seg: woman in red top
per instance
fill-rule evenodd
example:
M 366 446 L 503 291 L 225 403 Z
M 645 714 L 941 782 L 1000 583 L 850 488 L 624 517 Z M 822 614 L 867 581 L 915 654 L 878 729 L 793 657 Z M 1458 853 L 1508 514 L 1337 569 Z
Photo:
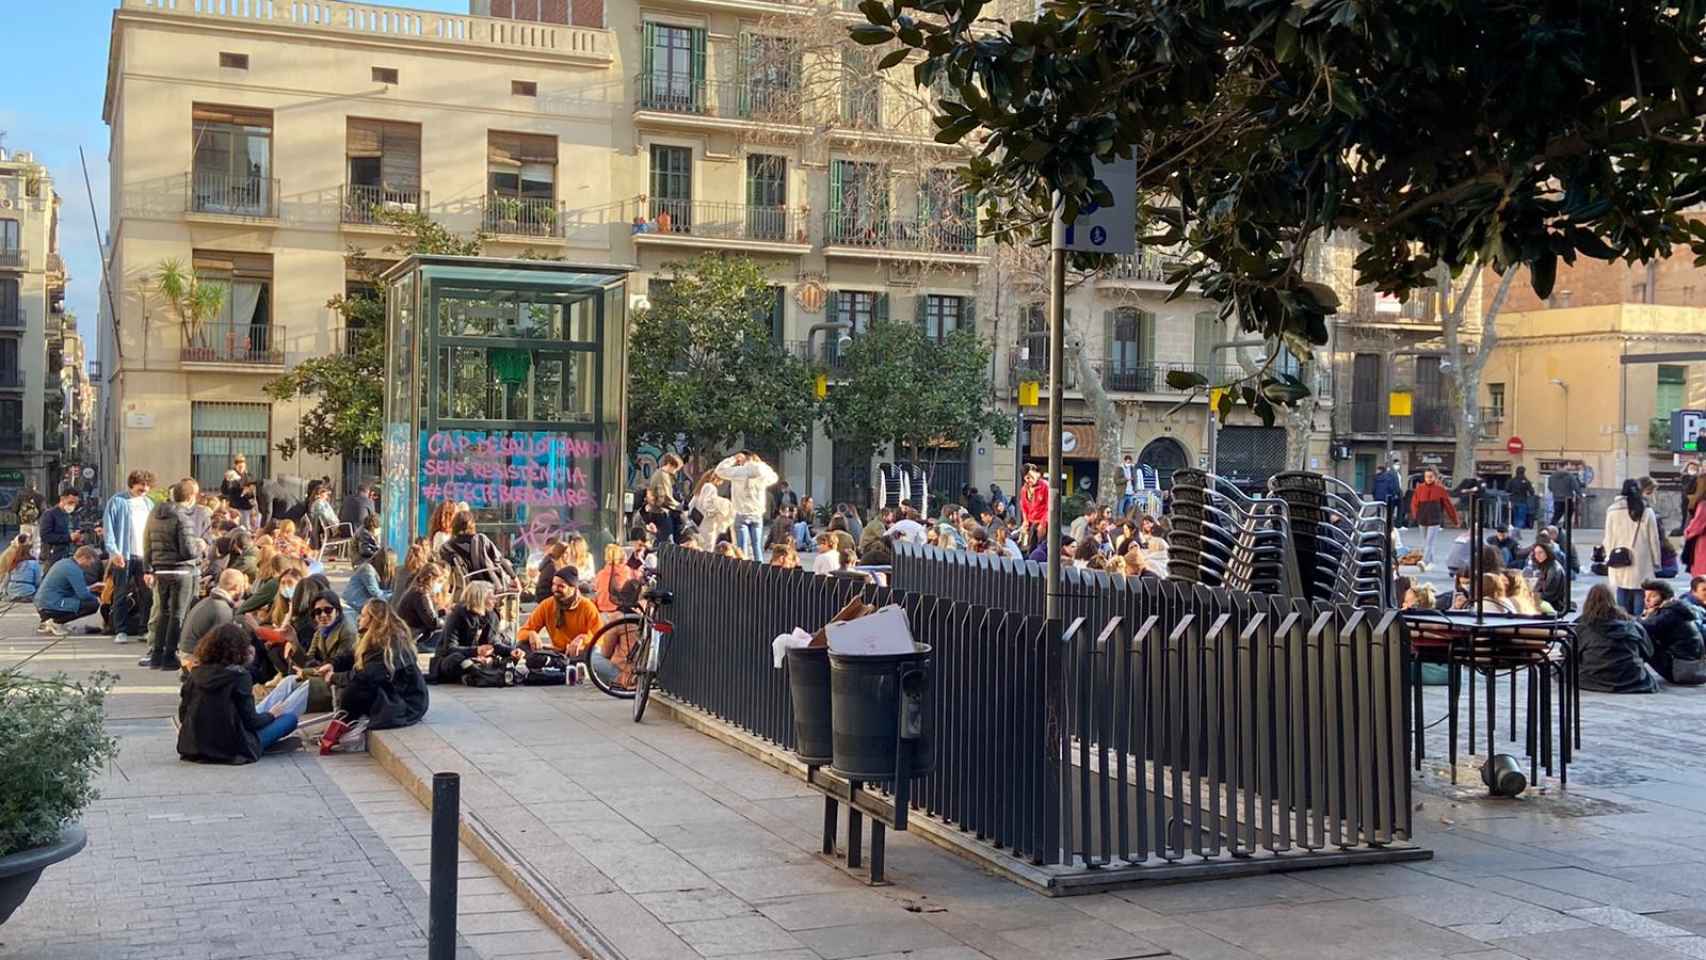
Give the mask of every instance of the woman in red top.
M 1043 481 L 1037 467 L 1027 466 L 1019 498 L 1025 545 L 1028 549 L 1046 535 L 1050 515 L 1049 488 Z
M 1424 471 L 1423 480 L 1412 491 L 1410 510 L 1416 524 L 1423 528 L 1424 538 L 1422 568 L 1425 572 L 1433 562 L 1433 544 L 1442 522 L 1448 520 L 1452 526 L 1458 525 L 1459 519 L 1449 491 L 1439 481 L 1436 472 L 1430 469 Z
M 617 597 L 630 580 L 639 575 L 637 571 L 630 567 L 620 544 L 612 543 L 605 547 L 602 564 L 594 580 L 595 586 L 594 603 L 607 620 L 619 612 Z

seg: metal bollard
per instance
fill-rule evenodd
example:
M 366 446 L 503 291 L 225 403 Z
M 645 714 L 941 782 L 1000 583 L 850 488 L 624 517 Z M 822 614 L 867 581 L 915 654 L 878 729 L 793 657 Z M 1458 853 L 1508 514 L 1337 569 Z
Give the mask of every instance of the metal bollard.
M 460 775 L 456 773 L 434 773 L 433 788 L 429 907 L 429 945 L 428 960 L 455 960 L 457 935 L 456 924 L 459 841 L 458 834 Z

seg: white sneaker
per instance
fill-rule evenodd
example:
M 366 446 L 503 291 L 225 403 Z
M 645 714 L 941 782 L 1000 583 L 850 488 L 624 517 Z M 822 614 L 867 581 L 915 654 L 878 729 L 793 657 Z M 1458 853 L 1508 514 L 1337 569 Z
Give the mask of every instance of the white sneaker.
M 53 621 L 40 621 L 38 624 L 37 633 L 58 637 L 62 637 L 66 636 L 66 631 L 64 627 Z
M 121 631 L 115 635 L 113 643 L 120 645 L 130 643 L 131 639 L 127 634 Z
M 151 656 L 144 656 L 138 659 L 137 665 L 141 667 L 150 667 L 153 665 Z

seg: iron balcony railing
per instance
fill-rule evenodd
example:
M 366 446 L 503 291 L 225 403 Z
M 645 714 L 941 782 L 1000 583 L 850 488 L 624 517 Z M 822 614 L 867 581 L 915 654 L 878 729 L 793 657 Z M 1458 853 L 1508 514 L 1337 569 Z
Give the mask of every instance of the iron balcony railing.
M 634 236 L 673 236 L 720 240 L 807 244 L 811 242 L 808 220 L 787 207 L 640 197 L 630 202 L 628 212 Z
M 636 78 L 635 110 L 776 123 L 799 123 L 802 115 L 801 89 L 797 82 L 783 78 L 753 77 L 735 80 L 712 80 L 676 75 L 642 74 Z
M 27 269 L 29 264 L 29 258 L 26 250 L 14 248 L 0 249 L 0 269 Z
M 927 254 L 974 254 L 978 252 L 976 223 L 964 223 L 930 217 L 888 218 L 855 211 L 831 210 L 825 214 L 824 242 L 826 246 L 850 247 Z
M 1189 362 L 1161 362 L 1157 361 L 1125 362 L 1114 360 L 1095 361 L 1104 389 L 1110 392 L 1162 393 L 1179 391 L 1167 383 L 1167 374 L 1175 372 L 1195 373 L 1206 377 L 1210 386 L 1228 383 L 1239 378 L 1243 374 L 1239 368 L 1226 365 Z
M 285 330 L 282 325 L 267 323 L 239 323 L 228 321 L 216 321 L 201 325 L 194 333 L 187 336 L 181 352 L 181 361 L 188 363 L 223 363 L 283 366 Z
M 1113 263 L 1104 270 L 1103 277 L 1110 280 L 1158 283 L 1168 283 L 1167 274 L 1176 269 L 1180 261 L 1176 253 L 1170 250 L 1147 248 L 1137 254 L 1116 256 Z
M 428 208 L 427 194 L 418 188 L 400 189 L 368 185 L 346 185 L 343 191 L 342 222 L 347 224 L 370 225 L 382 223 L 379 216 L 382 211 L 392 211 L 416 214 L 423 212 Z
M 557 201 L 543 198 L 524 198 L 493 194 L 487 197 L 482 223 L 485 231 L 491 234 L 548 238 L 563 238 L 563 205 Z
M 1448 438 L 1456 435 L 1456 422 L 1449 405 L 1416 403 L 1410 416 L 1391 416 L 1391 432 L 1398 435 Z M 1348 408 L 1352 432 L 1366 434 L 1387 432 L 1386 400 L 1382 400 L 1352 401 Z
M 869 89 L 850 89 L 843 95 L 840 116 L 841 126 L 853 129 L 873 131 L 882 129 L 882 92 L 875 79 L 844 81 L 844 84 L 869 85 Z
M 785 342 L 785 348 L 787 352 L 826 372 L 833 374 L 844 373 L 847 367 L 846 352 L 840 348 L 838 339 L 823 338 L 816 342 L 795 340 Z
M 257 176 L 242 176 L 196 170 L 186 175 L 187 205 L 190 212 L 254 218 L 275 218 L 278 213 L 279 179 Z

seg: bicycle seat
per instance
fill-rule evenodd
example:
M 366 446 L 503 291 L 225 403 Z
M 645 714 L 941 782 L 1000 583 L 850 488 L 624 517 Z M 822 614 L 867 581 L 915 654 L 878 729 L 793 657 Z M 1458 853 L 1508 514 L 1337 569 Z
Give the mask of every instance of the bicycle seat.
M 673 593 L 663 590 L 655 588 L 649 588 L 644 592 L 643 597 L 660 605 L 669 605 L 673 600 Z

